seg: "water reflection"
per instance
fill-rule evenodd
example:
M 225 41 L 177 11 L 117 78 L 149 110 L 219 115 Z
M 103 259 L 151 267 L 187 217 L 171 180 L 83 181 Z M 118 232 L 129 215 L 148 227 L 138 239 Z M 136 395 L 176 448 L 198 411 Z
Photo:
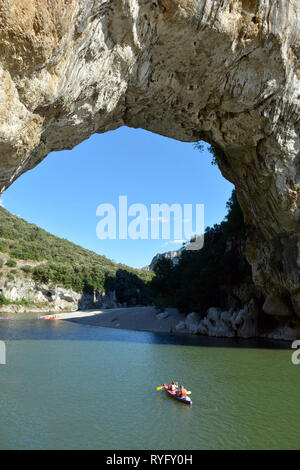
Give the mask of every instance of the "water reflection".
M 52 321 L 40 320 L 12 320 L 0 322 L 0 339 L 5 341 L 14 340 L 74 340 L 131 342 L 145 344 L 162 344 L 175 345 L 230 348 L 286 349 L 290 349 L 290 343 L 285 341 L 278 341 L 259 338 L 255 339 L 231 338 L 217 338 L 201 336 L 175 335 L 171 336 L 167 334 L 107 328 L 97 326 L 78 324 L 79 323 L 63 320 Z

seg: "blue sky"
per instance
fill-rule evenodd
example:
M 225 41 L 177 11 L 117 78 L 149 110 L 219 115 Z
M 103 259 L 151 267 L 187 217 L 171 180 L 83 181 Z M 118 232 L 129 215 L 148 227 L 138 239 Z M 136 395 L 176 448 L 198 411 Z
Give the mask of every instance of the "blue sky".
M 128 205 L 135 203 L 144 203 L 149 209 L 152 203 L 204 204 L 205 212 L 205 226 L 220 222 L 226 214 L 226 202 L 232 193 L 233 185 L 224 179 L 217 167 L 211 165 L 211 157 L 206 148 L 200 153 L 193 144 L 180 142 L 139 129 L 123 127 L 115 131 L 93 136 L 70 151 L 53 152 L 34 169 L 21 176 L 2 196 L 1 200 L 6 209 L 30 222 L 38 225 L 53 234 L 76 243 L 116 261 L 135 267 L 142 267 L 148 264 L 156 253 L 180 248 L 181 243 L 173 243 L 173 240 L 109 240 L 99 240 L 96 235 L 96 226 L 100 219 L 96 214 L 96 209 L 99 204 L 110 203 L 118 208 L 118 197 L 124 195 L 128 197 Z

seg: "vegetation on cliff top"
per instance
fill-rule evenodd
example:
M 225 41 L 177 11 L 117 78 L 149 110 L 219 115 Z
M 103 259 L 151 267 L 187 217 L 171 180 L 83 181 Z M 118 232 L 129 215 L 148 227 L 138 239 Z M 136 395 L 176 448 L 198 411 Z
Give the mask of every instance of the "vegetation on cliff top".
M 150 271 L 134 269 L 124 265 L 115 263 L 104 256 L 95 253 L 68 241 L 54 236 L 35 225 L 31 224 L 0 207 L 0 277 L 5 276 L 7 280 L 13 281 L 15 277 L 28 277 L 39 283 L 44 283 L 52 285 L 58 285 L 78 292 L 98 290 L 103 292 L 116 289 L 118 302 L 126 302 L 145 303 L 149 302 L 149 293 L 147 286 L 153 275 Z
M 198 251 L 183 251 L 177 265 L 173 265 L 171 259 L 163 258 L 157 261 L 154 268 L 155 276 L 151 282 L 151 287 L 155 297 L 155 302 L 158 307 L 163 309 L 167 306 L 177 307 L 180 311 L 188 313 L 194 311 L 203 313 L 211 306 L 226 307 L 228 292 L 233 286 L 237 286 L 249 277 L 251 272 L 250 267 L 243 254 L 242 245 L 245 239 L 245 230 L 242 212 L 238 203 L 235 190 L 227 204 L 228 213 L 224 221 L 211 227 L 207 227 L 204 236 L 204 247 Z

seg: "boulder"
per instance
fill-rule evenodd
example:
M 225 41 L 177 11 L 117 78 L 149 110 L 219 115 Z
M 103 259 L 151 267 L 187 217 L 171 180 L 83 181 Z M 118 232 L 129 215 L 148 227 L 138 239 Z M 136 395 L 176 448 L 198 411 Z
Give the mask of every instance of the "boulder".
M 158 313 L 156 316 L 157 319 L 161 320 L 166 319 L 169 315 L 169 313 L 165 311 L 164 312 Z
M 268 314 L 276 316 L 283 316 L 287 317 L 293 315 L 293 313 L 287 302 L 283 297 L 278 294 L 274 293 L 270 293 L 267 297 L 263 305 L 263 311 Z
M 180 321 L 175 327 L 175 328 L 177 331 L 181 331 L 186 329 L 186 325 L 184 321 Z
M 197 332 L 198 327 L 201 319 L 201 315 L 195 312 L 192 312 L 187 315 L 185 320 L 186 328 L 190 330 L 193 333 Z

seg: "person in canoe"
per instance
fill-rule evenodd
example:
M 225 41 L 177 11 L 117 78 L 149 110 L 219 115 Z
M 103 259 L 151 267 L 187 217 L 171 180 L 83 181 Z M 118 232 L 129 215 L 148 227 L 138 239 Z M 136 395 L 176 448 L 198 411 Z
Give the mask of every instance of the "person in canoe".
M 187 394 L 186 390 L 183 385 L 180 385 L 180 389 L 176 391 L 178 392 L 176 393 L 177 395 L 178 396 L 182 398 L 186 398 Z
M 173 380 L 172 380 L 171 384 L 169 386 L 169 390 L 174 391 L 178 388 L 178 384 L 177 386 Z

